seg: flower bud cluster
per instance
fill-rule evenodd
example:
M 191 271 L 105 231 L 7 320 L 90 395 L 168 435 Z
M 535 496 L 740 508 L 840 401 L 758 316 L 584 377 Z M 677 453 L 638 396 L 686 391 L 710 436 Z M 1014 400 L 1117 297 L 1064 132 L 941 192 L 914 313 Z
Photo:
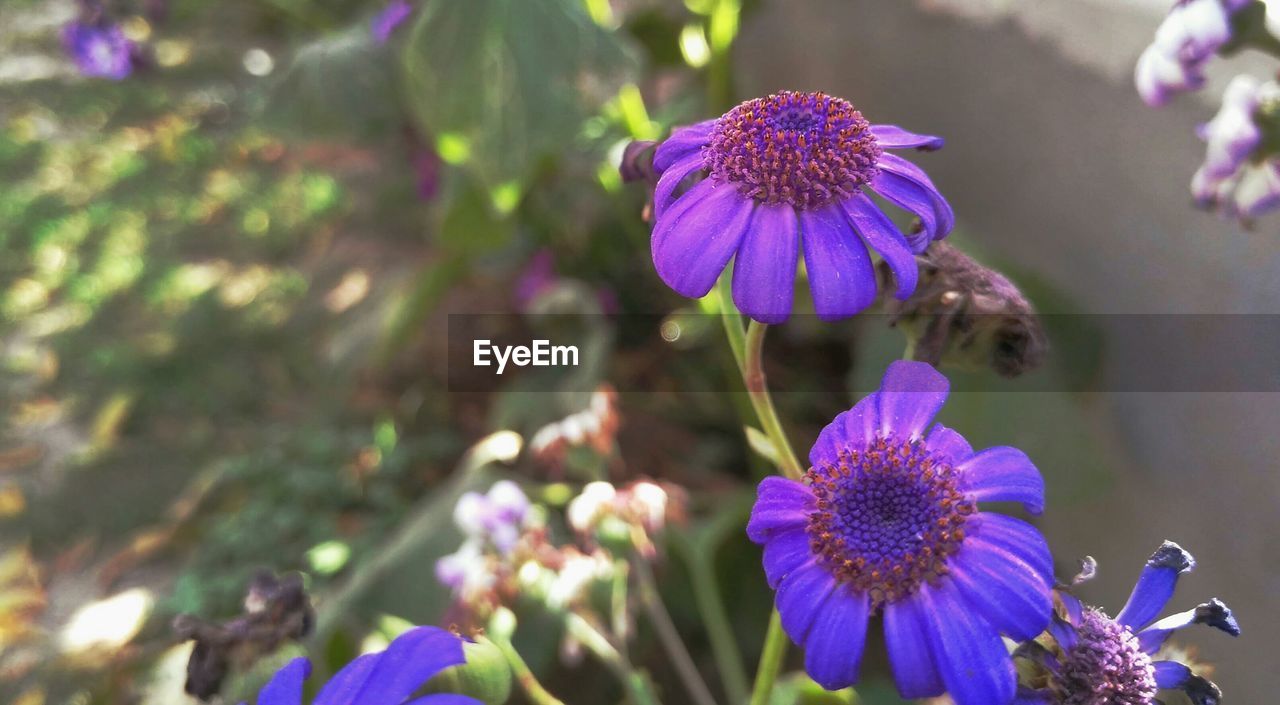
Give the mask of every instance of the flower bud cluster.
M 530 541 L 542 533 L 543 520 L 540 512 L 533 507 L 524 493 L 514 482 L 503 480 L 494 484 L 486 494 L 468 492 L 459 498 L 453 514 L 454 522 L 466 538 L 458 550 L 439 559 L 436 565 L 436 578 L 450 589 L 459 603 L 476 611 L 498 604 L 498 592 L 505 578 L 511 575 L 510 561 L 522 543 Z
M 1220 109 L 1213 119 L 1199 128 L 1198 135 L 1206 144 L 1205 160 L 1193 177 L 1191 187 L 1193 198 L 1200 207 L 1214 208 L 1225 215 L 1246 222 L 1280 205 L 1280 162 L 1263 153 L 1264 121 L 1280 107 L 1280 85 L 1273 81 L 1261 82 L 1249 76 L 1241 75 L 1234 78 L 1225 91 Z
M 671 495 L 660 485 L 646 481 L 638 481 L 619 489 L 606 482 L 593 482 L 586 485 L 580 494 L 568 504 L 567 519 L 570 527 L 587 541 L 609 546 L 624 545 L 633 548 L 646 558 L 652 558 L 656 552 L 654 540 L 664 529 L 668 512 L 674 508 Z
M 1149 105 L 1157 107 L 1166 103 L 1173 94 L 1196 90 L 1204 85 L 1204 69 L 1210 58 L 1232 39 L 1232 16 L 1252 0 L 1180 0 L 1157 29 L 1154 40 L 1140 56 L 1135 71 L 1135 84 L 1141 98 Z
M 570 448 L 587 447 L 604 456 L 611 452 L 621 419 L 617 409 L 617 392 L 608 384 L 599 386 L 592 394 L 588 408 L 570 415 L 537 431 L 529 442 L 530 451 L 539 462 L 554 467 L 561 467 Z

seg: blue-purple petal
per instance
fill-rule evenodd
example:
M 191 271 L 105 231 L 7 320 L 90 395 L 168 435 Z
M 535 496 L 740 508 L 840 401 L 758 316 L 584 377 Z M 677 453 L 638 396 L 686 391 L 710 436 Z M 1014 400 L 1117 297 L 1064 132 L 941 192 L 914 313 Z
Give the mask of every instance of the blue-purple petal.
M 1116 621 L 1138 631 L 1153 621 L 1171 598 L 1180 575 L 1193 569 L 1196 563 L 1191 555 L 1175 543 L 1166 541 L 1148 560 L 1124 607 L 1116 617 Z
M 658 146 L 655 151 L 653 165 L 656 172 L 662 173 L 674 163 L 692 154 L 700 154 L 703 146 L 708 142 L 715 120 L 709 120 L 694 124 L 676 128 L 669 137 Z
M 877 402 L 877 394 L 874 393 L 860 400 L 850 409 L 836 416 L 820 433 L 809 453 L 810 465 L 838 464 L 841 451 L 852 449 L 862 450 L 875 438 L 879 425 Z
M 885 604 L 884 609 L 884 624 L 886 647 L 895 684 L 901 696 L 906 699 L 917 699 L 939 696 L 946 690 L 934 663 L 927 635 L 928 621 L 921 613 L 917 600 L 909 598 Z
M 957 465 L 973 455 L 973 448 L 961 434 L 941 424 L 935 424 L 930 431 L 925 442 L 929 450 L 941 456 L 953 465 Z
M 938 150 L 944 146 L 944 139 L 940 137 L 913 133 L 897 126 L 896 125 L 871 125 L 870 130 L 882 148 L 889 149 L 913 148 L 926 151 Z
M 651 242 L 655 267 L 665 283 L 681 295 L 692 298 L 700 298 L 708 293 L 738 247 L 753 215 L 754 200 L 742 197 L 732 185 L 718 185 L 713 178 L 706 178 L 688 191 L 656 222 Z
M 951 207 L 925 172 L 907 160 L 892 154 L 883 154 L 877 164 L 882 171 L 892 173 L 912 181 L 918 185 L 927 196 L 933 208 L 937 229 L 932 238 L 924 237 L 911 239 L 913 246 L 920 247 L 922 243 L 925 248 L 931 239 L 939 239 L 949 234 L 954 227 L 955 217 Z
M 1002 446 L 983 450 L 956 466 L 962 475 L 962 489 L 979 501 L 1010 501 L 1022 503 L 1026 510 L 1033 514 L 1041 514 L 1044 508 L 1044 481 L 1040 473 L 1025 453 L 1017 448 Z
M 900 438 L 919 439 L 945 402 L 949 389 L 949 381 L 928 363 L 915 361 L 899 360 L 890 364 L 884 376 L 877 396 L 880 431 L 885 436 L 893 435 Z
M 775 604 L 778 610 L 783 628 L 793 642 L 799 645 L 803 644 L 823 602 L 836 586 L 835 580 L 828 570 L 815 562 L 812 560 L 789 574 L 781 582 L 775 597 Z
M 878 253 L 888 265 L 896 282 L 895 297 L 904 301 L 915 291 L 918 280 L 918 264 L 906 238 L 892 221 L 865 194 L 856 194 L 842 202 L 843 209 L 853 228 L 863 239 L 870 248 Z
M 824 321 L 834 321 L 849 317 L 865 309 L 875 301 L 877 287 L 875 274 L 867 248 L 856 235 L 839 207 L 833 204 L 814 210 L 800 211 L 801 235 L 805 263 L 816 314 Z
M 816 508 L 816 499 L 810 489 L 803 483 L 777 476 L 770 476 L 760 482 L 757 492 L 757 500 L 753 507 L 747 529 L 748 535 L 753 542 L 764 543 L 768 541 L 778 532 L 804 527 L 807 523 L 810 513 Z
M 828 690 L 837 690 L 853 685 L 857 680 L 866 639 L 867 624 L 870 610 L 869 598 L 865 592 L 855 592 L 844 586 L 838 586 L 826 599 L 805 640 L 805 670 L 814 681 Z
M 382 655 L 382 651 L 363 655 L 349 663 L 336 674 L 321 688 L 314 701 L 313 705 L 340 705 L 351 702 L 354 697 L 360 691 L 372 670 Z
M 966 526 L 969 533 L 964 543 L 979 546 L 1000 556 L 1002 560 L 1023 562 L 1051 581 L 1053 574 L 1052 556 L 1046 540 L 1032 525 L 1018 519 L 997 513 L 981 512 L 972 516 Z
M 912 237 L 918 248 L 921 241 L 926 244 L 944 236 L 940 229 L 938 210 L 935 204 L 935 194 L 914 180 L 888 170 L 881 170 L 869 185 L 873 191 L 894 205 L 910 213 L 920 219 L 923 230 L 923 236 Z
M 1185 685 L 1192 675 L 1191 669 L 1184 664 L 1178 662 L 1165 660 L 1152 663 L 1157 686 L 1163 689 L 1173 689 L 1180 688 Z
M 1169 616 L 1156 621 L 1137 635 L 1142 651 L 1151 654 L 1158 650 L 1173 632 L 1194 624 L 1203 624 L 1220 630 L 1232 636 L 1240 636 L 1240 627 L 1231 610 L 1220 600 L 1214 598 L 1208 602 L 1200 604 L 1196 608 Z
M 967 543 L 950 561 L 950 572 L 947 579 L 951 580 L 975 612 L 985 617 L 995 628 L 1019 641 L 1032 640 L 1046 629 L 1053 615 L 1052 584 L 1050 578 L 1021 560 L 1011 561 L 1006 559 L 1007 554 L 989 553 L 984 545 Z
M 290 661 L 276 672 L 269 682 L 260 690 L 257 700 L 257 705 L 301 705 L 304 681 L 308 678 L 311 672 L 311 664 L 305 657 L 299 657 Z
M 930 622 L 927 633 L 933 657 L 948 693 L 957 705 L 990 705 L 1010 702 L 1015 694 L 1016 676 L 1013 661 L 996 630 L 969 609 L 952 584 L 945 581 L 937 586 L 923 585 L 917 595 Z
M 732 295 L 738 309 L 753 320 L 769 324 L 783 323 L 791 314 L 799 248 L 798 222 L 795 211 L 790 205 L 778 205 L 761 205 L 756 208 L 734 260 Z
M 664 171 L 656 186 L 653 197 L 655 222 L 663 216 L 671 205 L 676 190 L 684 180 L 696 171 L 705 165 L 700 155 L 695 154 L 675 163 L 670 169 Z
M 342 688 L 330 690 L 331 682 L 316 699 L 315 705 L 372 705 L 376 703 L 401 703 L 421 687 L 424 683 L 441 670 L 464 663 L 465 657 L 460 637 L 437 627 L 424 626 L 412 629 L 399 636 L 382 652 L 372 659 L 372 668 L 362 665 L 363 679 L 347 678 Z M 362 662 L 361 658 L 346 668 L 351 668 Z M 342 679 L 343 671 L 334 680 Z
M 769 587 L 775 590 L 785 578 L 812 558 L 809 536 L 803 528 L 775 533 L 765 545 L 763 552 L 763 565 Z

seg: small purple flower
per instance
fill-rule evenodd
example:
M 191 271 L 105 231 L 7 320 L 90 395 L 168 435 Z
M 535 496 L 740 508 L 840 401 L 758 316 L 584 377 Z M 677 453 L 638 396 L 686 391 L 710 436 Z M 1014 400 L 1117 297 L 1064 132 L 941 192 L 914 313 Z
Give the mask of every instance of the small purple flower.
M 374 38 L 379 44 L 387 42 L 392 34 L 413 12 L 413 7 L 409 0 L 393 0 L 371 20 L 371 31 Z
M 461 638 L 438 627 L 423 626 L 411 629 L 395 639 L 385 651 L 361 656 L 339 671 L 319 692 L 313 701 L 313 705 L 400 705 L 408 701 L 421 686 L 440 671 L 466 662 Z M 282 667 L 258 694 L 256 705 L 301 705 L 303 700 L 303 685 L 312 670 L 307 658 L 297 658 Z M 458 694 L 435 694 L 412 700 L 415 705 L 481 705 L 480 700 Z
M 905 149 L 935 150 L 943 146 L 942 138 L 914 134 L 892 125 L 871 125 L 848 101 L 823 94 L 786 91 L 742 103 L 721 117 L 678 129 L 655 150 L 653 167 L 661 176 L 655 188 L 652 254 L 659 276 L 674 290 L 687 297 L 706 296 L 732 258 L 733 266 L 732 292 L 735 304 L 750 317 L 764 323 L 782 323 L 790 316 L 798 260 L 802 252 L 816 311 L 823 320 L 838 320 L 859 313 L 874 301 L 878 288 L 869 249 L 878 253 L 888 264 L 897 282 L 896 296 L 904 300 L 915 289 L 918 273 L 914 256 L 951 231 L 954 221 L 952 210 L 925 173 L 909 161 L 884 150 Z M 873 192 L 920 219 L 919 231 L 905 236 L 869 196 Z M 680 193 L 685 182 L 698 173 L 707 176 Z
M 1203 205 L 1212 203 L 1216 198 L 1224 182 L 1237 173 L 1261 142 L 1261 129 L 1254 118 L 1263 98 L 1263 84 L 1246 74 L 1234 78 L 1225 91 L 1220 109 L 1213 119 L 1199 128 L 1198 135 L 1207 143 L 1205 160 L 1192 179 L 1192 193 L 1197 202 Z
M 125 37 L 120 27 L 114 24 L 95 25 L 74 21 L 63 27 L 62 40 L 65 48 L 84 76 L 121 80 L 131 74 L 132 68 L 133 43 Z
M 1056 618 L 1049 628 L 1058 648 L 1055 652 L 1035 642 L 1020 647 L 1018 655 L 1039 663 L 1049 673 L 1050 687 L 1042 689 L 1023 689 L 1015 702 L 1021 705 L 1154 705 L 1159 689 L 1183 690 L 1195 705 L 1216 705 L 1222 695 L 1215 684 L 1193 673 L 1188 665 L 1172 660 L 1157 660 L 1162 646 L 1176 630 L 1195 624 L 1206 624 L 1238 637 L 1239 625 L 1226 605 L 1216 598 L 1193 609 L 1156 620 L 1173 593 L 1179 576 L 1195 568 L 1192 556 L 1176 544 L 1166 541 L 1148 560 L 1124 608 L 1114 619 L 1097 609 L 1084 607 L 1074 596 L 1059 592 L 1066 616 Z
M 501 553 L 508 553 L 518 541 L 529 513 L 530 503 L 518 485 L 508 480 L 502 480 L 494 484 L 485 495 L 475 492 L 468 492 L 462 495 L 455 506 L 454 519 L 458 527 L 469 537 L 488 540 Z
M 1157 30 L 1154 41 L 1141 55 L 1135 69 L 1135 84 L 1141 98 L 1149 105 L 1156 108 L 1166 103 L 1172 94 L 1199 89 L 1204 83 L 1204 65 L 1231 37 L 1231 16 L 1251 0 L 1179 0 Z
M 977 510 L 979 501 L 1015 501 L 1034 514 L 1043 510 L 1044 481 L 1024 452 L 1008 446 L 975 452 L 959 433 L 938 424 L 925 431 L 947 398 L 949 381 L 926 363 L 899 360 L 889 367 L 879 389 L 836 418 L 821 432 L 809 455 L 811 466 L 803 483 L 774 476 L 762 481 L 747 531 L 752 541 L 764 545 L 763 565 L 786 633 L 805 650 L 805 670 L 818 684 L 833 690 L 856 683 L 870 617 L 882 611 L 888 656 L 899 693 L 910 700 L 949 693 L 958 705 L 1000 705 L 1011 701 L 1016 685 L 1014 666 L 1000 633 L 1018 640 L 1032 640 L 1048 626 L 1052 610 L 1052 561 L 1045 539 L 1030 525 L 1014 518 Z

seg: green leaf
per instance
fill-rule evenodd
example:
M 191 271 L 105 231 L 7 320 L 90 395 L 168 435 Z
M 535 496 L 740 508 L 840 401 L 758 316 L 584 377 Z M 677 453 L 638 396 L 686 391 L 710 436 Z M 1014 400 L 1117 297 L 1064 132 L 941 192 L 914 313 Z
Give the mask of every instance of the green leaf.
M 591 21 L 578 0 L 427 0 L 421 8 L 402 54 L 406 91 L 414 117 L 423 131 L 467 148 L 458 158 L 489 189 L 525 180 L 539 161 L 562 150 L 578 136 L 583 120 L 614 96 L 632 72 L 635 63 L 617 37 Z
M 752 450 L 776 467 L 782 467 L 781 458 L 772 440 L 762 431 L 752 426 L 744 426 L 745 431 L 748 443 Z
M 404 118 L 395 89 L 392 56 L 387 46 L 376 44 L 366 23 L 361 23 L 343 32 L 308 43 L 297 51 L 289 67 L 273 86 L 267 98 L 265 116 L 268 122 L 280 128 L 282 134 L 372 140 L 398 133 Z

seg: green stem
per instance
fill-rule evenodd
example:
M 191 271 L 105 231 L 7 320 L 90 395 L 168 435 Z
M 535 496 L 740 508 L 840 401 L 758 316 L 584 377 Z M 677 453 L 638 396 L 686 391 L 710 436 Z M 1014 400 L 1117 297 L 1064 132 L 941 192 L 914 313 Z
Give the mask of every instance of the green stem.
M 720 300 L 720 309 L 722 321 L 730 347 L 738 367 L 740 374 L 745 374 L 745 357 L 746 337 L 741 315 L 733 304 L 731 289 L 731 272 L 727 269 L 718 280 L 717 289 Z
M 641 602 L 653 625 L 659 639 L 672 662 L 680 678 L 696 705 L 716 705 L 713 697 L 677 630 L 670 615 L 663 602 L 649 563 L 641 557 L 637 557 L 633 562 L 640 592 Z
M 636 670 L 626 657 L 594 626 L 587 619 L 576 613 L 571 612 L 566 615 L 566 627 L 569 633 L 611 670 L 627 690 L 633 705 L 656 705 L 660 704 L 647 677 Z
M 766 705 L 768 701 L 784 658 L 787 646 L 787 638 L 783 630 L 779 614 L 775 607 L 772 613 L 751 698 L 750 705 Z
M 803 469 L 783 429 L 767 387 L 766 377 L 763 368 L 763 342 L 768 326 L 753 320 L 747 329 L 743 377 L 746 387 L 765 433 L 771 440 L 779 455 L 783 473 L 792 479 L 799 480 L 803 475 Z
M 495 645 L 504 655 L 517 681 L 528 698 L 535 705 L 565 705 L 562 701 L 545 689 L 511 643 L 507 639 L 490 637 L 489 641 Z
M 672 542 L 683 559 L 689 572 L 694 599 L 702 619 L 728 700 L 736 705 L 747 702 L 748 692 L 748 681 L 737 641 L 715 579 L 712 556 L 702 554 L 687 538 Z

